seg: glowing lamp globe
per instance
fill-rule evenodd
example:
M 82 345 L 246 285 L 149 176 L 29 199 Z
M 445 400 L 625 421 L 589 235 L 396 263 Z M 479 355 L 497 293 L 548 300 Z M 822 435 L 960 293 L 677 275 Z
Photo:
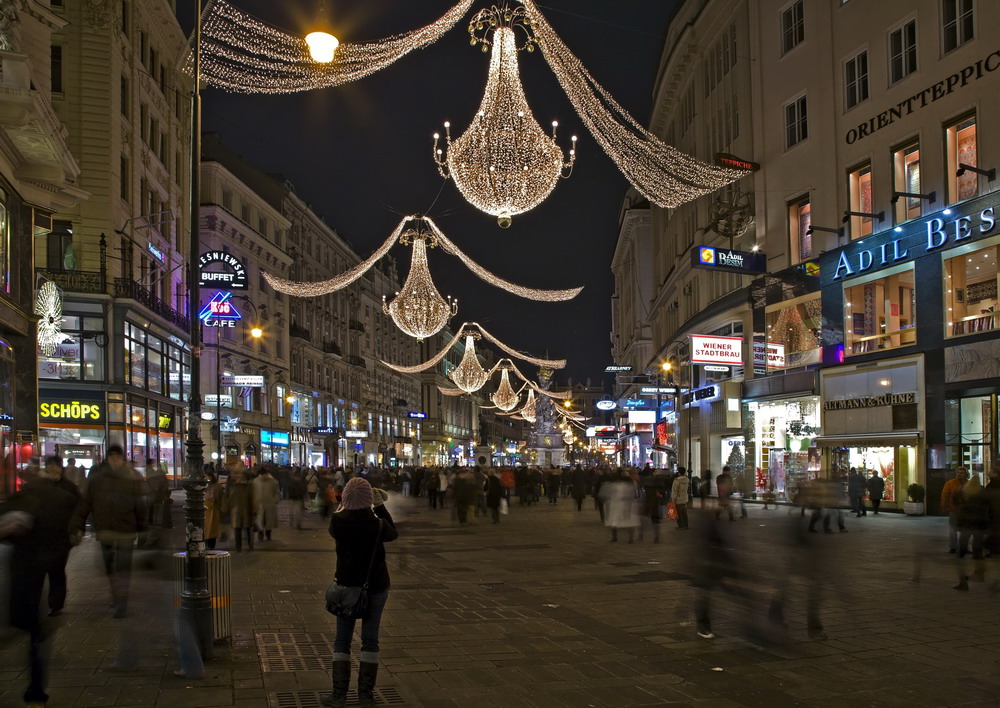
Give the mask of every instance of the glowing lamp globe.
M 305 38 L 312 59 L 318 63 L 329 63 L 333 61 L 336 50 L 339 45 L 339 40 L 334 36 L 328 32 L 320 30 L 309 33 Z

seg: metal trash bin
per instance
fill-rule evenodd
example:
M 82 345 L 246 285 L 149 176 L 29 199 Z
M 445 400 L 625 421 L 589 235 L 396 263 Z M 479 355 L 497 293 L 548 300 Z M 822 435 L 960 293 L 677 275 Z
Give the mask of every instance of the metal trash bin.
M 205 556 L 208 585 L 212 606 L 213 642 L 232 638 L 230 601 L 231 597 L 231 554 L 227 551 L 207 550 Z M 175 607 L 180 608 L 184 577 L 184 565 L 186 558 L 186 551 L 173 554 L 175 598 Z

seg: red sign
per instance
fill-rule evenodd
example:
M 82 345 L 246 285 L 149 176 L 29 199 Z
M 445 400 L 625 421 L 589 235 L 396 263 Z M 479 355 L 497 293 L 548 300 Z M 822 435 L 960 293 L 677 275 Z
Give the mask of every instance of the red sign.
M 737 337 L 690 335 L 691 345 L 691 364 L 711 364 L 742 365 L 742 337 Z

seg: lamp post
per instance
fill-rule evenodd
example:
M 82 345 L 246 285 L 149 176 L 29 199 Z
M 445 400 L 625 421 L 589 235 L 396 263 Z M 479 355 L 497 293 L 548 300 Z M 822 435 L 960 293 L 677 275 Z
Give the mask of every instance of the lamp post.
M 223 448 L 221 422 L 221 379 L 222 375 L 221 364 L 221 327 L 216 327 L 217 332 L 216 343 L 216 416 L 218 434 L 217 439 L 217 459 L 220 465 L 223 458 Z M 256 308 L 250 300 L 245 296 L 233 296 L 247 301 L 254 308 L 255 318 L 255 322 L 250 331 L 251 337 L 255 339 L 260 339 L 263 335 L 263 330 L 258 323 Z

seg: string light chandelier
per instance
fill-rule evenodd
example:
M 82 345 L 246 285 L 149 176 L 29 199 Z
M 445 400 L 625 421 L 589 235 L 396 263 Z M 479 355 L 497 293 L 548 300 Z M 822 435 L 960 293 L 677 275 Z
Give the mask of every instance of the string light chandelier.
M 398 328 L 406 334 L 420 341 L 439 332 L 457 312 L 457 299 L 445 301 L 436 288 L 431 278 L 427 263 L 426 248 L 437 244 L 434 236 L 426 236 L 414 230 L 406 230 L 399 239 L 402 244 L 412 243 L 412 256 L 410 270 L 401 292 L 397 292 L 392 302 L 387 304 L 383 295 L 383 312 L 389 315 Z
M 472 393 L 483 387 L 490 376 L 479 362 L 475 347 L 475 340 L 480 337 L 475 333 L 467 333 L 465 339 L 465 350 L 460 364 L 447 375 L 463 392 Z
M 466 132 L 452 141 L 450 123 L 444 123 L 446 149 L 439 148 L 440 134 L 434 134 L 434 157 L 439 173 L 446 178 L 452 178 L 465 199 L 476 208 L 495 216 L 501 228 L 511 226 L 511 217 L 537 207 L 553 191 L 560 177 L 569 177 L 576 159 L 576 137 L 573 136 L 568 162 L 556 142 L 557 122 L 553 121 L 551 137 L 545 133 L 534 119 L 519 77 L 517 53 L 521 50 L 534 51 L 536 42 L 531 21 L 521 6 L 513 10 L 494 6 L 475 14 L 468 27 L 472 45 L 480 44 L 484 52 L 492 50 L 486 88 L 479 108 Z M 518 31 L 524 39 L 518 47 Z
M 524 406 L 520 409 L 520 415 L 522 418 L 530 423 L 534 423 L 536 419 L 536 407 L 537 403 L 534 390 L 529 386 Z
M 509 412 L 514 410 L 518 405 L 520 401 L 520 391 L 515 391 L 510 382 L 509 374 L 513 364 L 508 360 L 505 359 L 500 361 L 493 370 L 500 369 L 501 378 L 496 390 L 490 397 L 490 399 L 498 409 L 504 412 Z
M 59 344 L 66 341 L 67 337 L 62 330 L 63 301 L 61 290 L 53 281 L 45 281 L 39 289 L 34 305 L 34 314 L 39 317 L 37 328 L 37 344 L 44 356 L 53 356 Z

